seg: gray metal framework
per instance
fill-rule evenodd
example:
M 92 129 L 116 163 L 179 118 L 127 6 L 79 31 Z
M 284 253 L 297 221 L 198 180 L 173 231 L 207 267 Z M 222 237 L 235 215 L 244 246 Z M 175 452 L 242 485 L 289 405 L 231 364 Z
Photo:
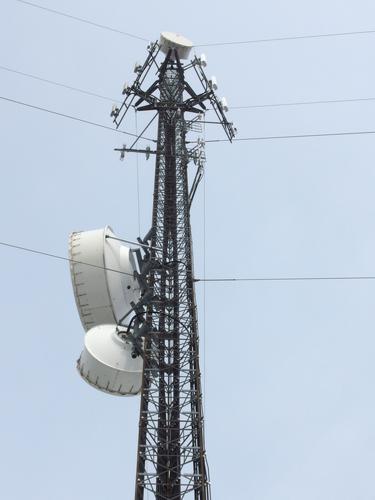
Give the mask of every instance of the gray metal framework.
M 156 163 L 153 203 L 152 228 L 142 243 L 151 243 L 140 263 L 139 279 L 143 287 L 143 295 L 139 303 L 134 305 L 133 331 L 134 355 L 142 355 L 144 360 L 143 381 L 140 410 L 135 500 L 144 500 L 146 490 L 157 500 L 180 500 L 184 499 L 207 500 L 211 498 L 204 440 L 204 426 L 196 302 L 195 297 L 190 212 L 191 202 L 202 174 L 202 156 L 199 143 L 188 150 L 186 134 L 195 120 L 185 120 L 186 113 L 202 113 L 205 109 L 204 101 L 209 100 L 215 109 L 230 141 L 234 134 L 197 60 L 184 67 L 179 60 L 177 51 L 170 50 L 162 64 L 158 65 L 156 58 L 159 51 L 158 43 L 149 46 L 149 55 L 133 85 L 125 90 L 126 96 L 122 108 L 113 110 L 114 122 L 119 125 L 134 99 L 138 98 L 134 105 L 137 110 L 156 110 L 158 114 L 158 134 L 156 150 L 143 150 L 156 155 Z M 193 67 L 204 87 L 202 94 L 196 94 L 185 80 L 185 70 Z M 157 66 L 158 78 L 146 91 L 140 90 L 145 75 L 153 64 Z M 190 189 L 188 179 L 188 163 L 192 158 L 198 166 L 197 173 Z M 131 148 L 122 148 L 120 152 L 135 151 L 133 144 Z

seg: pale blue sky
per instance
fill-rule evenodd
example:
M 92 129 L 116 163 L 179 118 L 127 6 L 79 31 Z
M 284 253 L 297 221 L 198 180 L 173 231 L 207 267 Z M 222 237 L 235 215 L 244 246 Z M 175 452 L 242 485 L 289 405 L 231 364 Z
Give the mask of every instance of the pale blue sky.
M 207 284 L 205 315 L 202 284 L 198 286 L 205 387 L 207 449 L 214 500 L 375 500 L 375 416 L 374 381 L 375 281 L 343 281 L 335 282 L 261 282 L 234 284 Z M 67 263 L 0 247 L 3 358 L 0 367 L 4 387 L 1 408 L 0 497 L 9 500 L 102 500 L 106 498 L 133 499 L 139 399 L 114 398 L 94 390 L 80 380 L 74 366 L 83 345 L 83 331 L 75 307 Z M 206 192 L 206 276 L 211 277 L 232 276 L 375 275 L 374 135 L 207 145 Z M 112 149 L 127 141 L 118 134 L 0 101 L 1 119 L 1 240 L 66 256 L 68 232 L 111 225 L 118 234 L 133 239 L 138 235 L 135 157 L 121 164 Z M 256 3 L 234 0 L 224 7 L 215 2 L 142 2 L 64 0 L 40 0 L 40 4 L 155 40 L 163 29 L 180 32 L 198 43 L 375 29 L 375 4 L 370 0 L 261 1 Z M 374 34 L 366 35 L 204 48 L 208 61 L 207 73 L 217 75 L 219 91 L 232 106 L 295 101 L 375 97 Z M 133 78 L 133 62 L 145 59 L 146 43 L 40 11 L 12 0 L 2 0 L 0 22 L 1 65 L 120 99 L 123 82 Z M 239 137 L 375 129 L 375 102 L 366 102 L 232 111 L 230 117 L 238 125 Z M 110 125 L 110 102 L 57 88 L 0 70 L 0 95 Z M 142 233 L 150 226 L 153 162 L 139 158 Z M 193 211 L 196 274 L 203 276 L 203 188 L 201 184 Z M 217 128 L 209 128 L 207 138 L 224 137 Z M 130 115 L 125 127 L 134 132 L 134 116 Z

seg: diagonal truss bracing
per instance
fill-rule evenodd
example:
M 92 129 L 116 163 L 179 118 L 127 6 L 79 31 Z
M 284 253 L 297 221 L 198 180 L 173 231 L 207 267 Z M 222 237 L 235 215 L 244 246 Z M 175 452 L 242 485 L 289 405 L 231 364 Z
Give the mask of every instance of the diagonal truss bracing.
M 163 249 L 162 256 L 153 254 L 154 259 L 161 259 L 162 267 L 152 271 L 150 281 L 154 298 L 149 310 L 152 331 L 147 338 L 144 353 L 144 380 L 141 401 L 136 489 L 136 500 L 143 500 L 145 490 L 151 491 L 157 500 L 191 498 L 209 500 L 209 488 L 205 460 L 203 428 L 202 397 L 200 375 L 196 307 L 194 291 L 192 250 L 189 208 L 189 196 L 187 172 L 188 157 L 185 141 L 186 125 L 178 105 L 182 103 L 184 86 L 183 76 L 171 65 L 159 79 L 160 96 L 158 134 L 158 152 L 156 166 L 153 211 L 153 229 L 152 246 Z
M 131 106 L 138 111 L 156 111 L 158 118 L 157 148 L 134 149 L 134 145 L 120 149 L 122 160 L 127 152 L 144 152 L 147 158 L 152 154 L 156 156 L 152 222 L 152 229 L 142 242 L 142 248 L 150 241 L 145 258 L 139 260 L 143 293 L 140 303 L 134 305 L 134 328 L 133 332 L 134 356 L 143 355 L 144 365 L 140 411 L 135 500 L 144 500 L 147 492 L 156 500 L 210 500 L 211 496 L 205 450 L 196 302 L 195 298 L 190 213 L 190 207 L 203 173 L 205 159 L 204 142 L 200 139 L 189 144 L 185 137 L 188 132 L 201 130 L 200 120 L 206 109 L 205 102 L 209 101 L 230 142 L 235 134 L 235 129 L 225 116 L 225 105 L 217 99 L 212 82 L 204 74 L 202 61 L 196 57 L 185 66 L 180 62 L 177 49 L 170 49 L 160 66 L 156 60 L 160 50 L 159 43 L 149 44 L 149 54 L 144 64 L 136 66 L 135 70 L 138 75 L 131 86 L 125 85 L 123 93 L 125 97 L 120 108 L 114 107 L 111 114 L 118 128 Z M 204 89 L 197 94 L 185 79 L 185 72 L 191 69 Z M 145 91 L 142 87 L 152 67 L 156 67 L 158 78 Z M 188 162 L 192 160 L 198 169 L 189 189 Z M 193 114 L 194 119 L 185 119 L 188 114 Z

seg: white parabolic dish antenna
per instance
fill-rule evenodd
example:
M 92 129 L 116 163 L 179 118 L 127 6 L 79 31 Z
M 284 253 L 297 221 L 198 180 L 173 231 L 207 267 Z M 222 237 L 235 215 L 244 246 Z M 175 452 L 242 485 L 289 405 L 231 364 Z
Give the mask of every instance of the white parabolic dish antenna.
M 182 35 L 170 32 L 161 32 L 159 44 L 161 49 L 163 53 L 167 54 L 170 49 L 176 49 L 180 59 L 188 59 L 191 50 L 193 46 L 192 42 L 188 39 Z
M 118 241 L 110 238 L 115 236 L 109 226 L 103 229 L 73 233 L 70 235 L 69 248 L 70 266 L 72 282 L 76 303 L 83 326 L 86 331 L 95 326 L 105 324 L 117 324 L 131 309 L 131 301 L 137 302 L 139 297 L 139 286 L 134 274 L 136 267 L 133 256 L 129 248 Z
M 143 357 L 139 357 L 133 358 L 131 354 L 132 350 L 132 344 L 121 337 L 121 330 L 115 325 L 99 325 L 89 330 L 85 336 L 85 347 L 77 363 L 77 368 L 83 379 L 91 385 L 100 390 L 115 395 L 124 396 L 136 395 L 141 391 L 142 383 Z

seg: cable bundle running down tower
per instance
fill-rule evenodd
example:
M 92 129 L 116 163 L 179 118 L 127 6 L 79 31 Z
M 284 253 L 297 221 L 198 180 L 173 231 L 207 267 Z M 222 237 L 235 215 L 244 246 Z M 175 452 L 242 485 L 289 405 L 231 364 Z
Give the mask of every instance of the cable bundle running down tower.
M 73 263 L 72 277 L 81 318 L 87 331 L 84 351 L 78 363 L 79 372 L 89 383 L 106 392 L 123 395 L 141 392 L 135 500 L 143 500 L 147 491 L 157 500 L 180 500 L 184 499 L 207 500 L 211 499 L 205 448 L 196 302 L 195 298 L 190 213 L 190 207 L 202 176 L 205 158 L 203 140 L 187 142 L 186 138 L 188 131 L 199 131 L 207 104 L 213 109 L 229 140 L 233 139 L 235 130 L 224 114 L 227 109 L 225 98 L 219 101 L 214 93 L 217 88 L 216 78 L 207 79 L 203 69 L 206 65 L 205 56 L 195 57 L 185 65 L 181 60 L 188 59 L 192 44 L 184 37 L 170 33 L 162 33 L 160 41 L 148 45 L 148 55 L 144 64 L 135 66 L 137 76 L 133 84 L 124 86 L 124 100 L 120 108 L 114 106 L 111 113 L 118 128 L 131 106 L 137 111 L 156 111 L 155 115 L 131 146 L 118 149 L 122 160 L 129 151 L 156 156 L 152 226 L 146 237 L 139 240 L 141 250 L 107 247 L 119 241 L 108 228 L 98 234 L 103 244 L 104 262 L 119 252 L 127 257 L 108 261 L 111 265 L 100 279 L 102 288 L 105 279 L 109 293 L 107 309 L 112 316 L 110 321 L 98 317 L 98 304 L 91 306 L 87 291 L 79 288 L 85 280 L 96 286 L 91 276 L 99 269 L 77 270 Z M 158 134 L 155 148 L 134 148 L 156 116 L 158 120 Z M 74 233 L 71 239 L 71 257 L 82 256 L 83 245 L 96 231 L 84 233 Z M 189 70 L 198 80 L 202 88 L 197 93 L 185 78 Z M 157 79 L 143 89 L 151 68 L 156 68 Z M 197 166 L 193 182 L 188 182 L 188 166 L 191 161 Z M 118 272 L 116 284 L 110 273 Z M 140 381 L 140 361 L 144 365 Z M 90 256 L 92 265 L 99 261 Z M 159 63 L 159 53 L 166 57 Z

